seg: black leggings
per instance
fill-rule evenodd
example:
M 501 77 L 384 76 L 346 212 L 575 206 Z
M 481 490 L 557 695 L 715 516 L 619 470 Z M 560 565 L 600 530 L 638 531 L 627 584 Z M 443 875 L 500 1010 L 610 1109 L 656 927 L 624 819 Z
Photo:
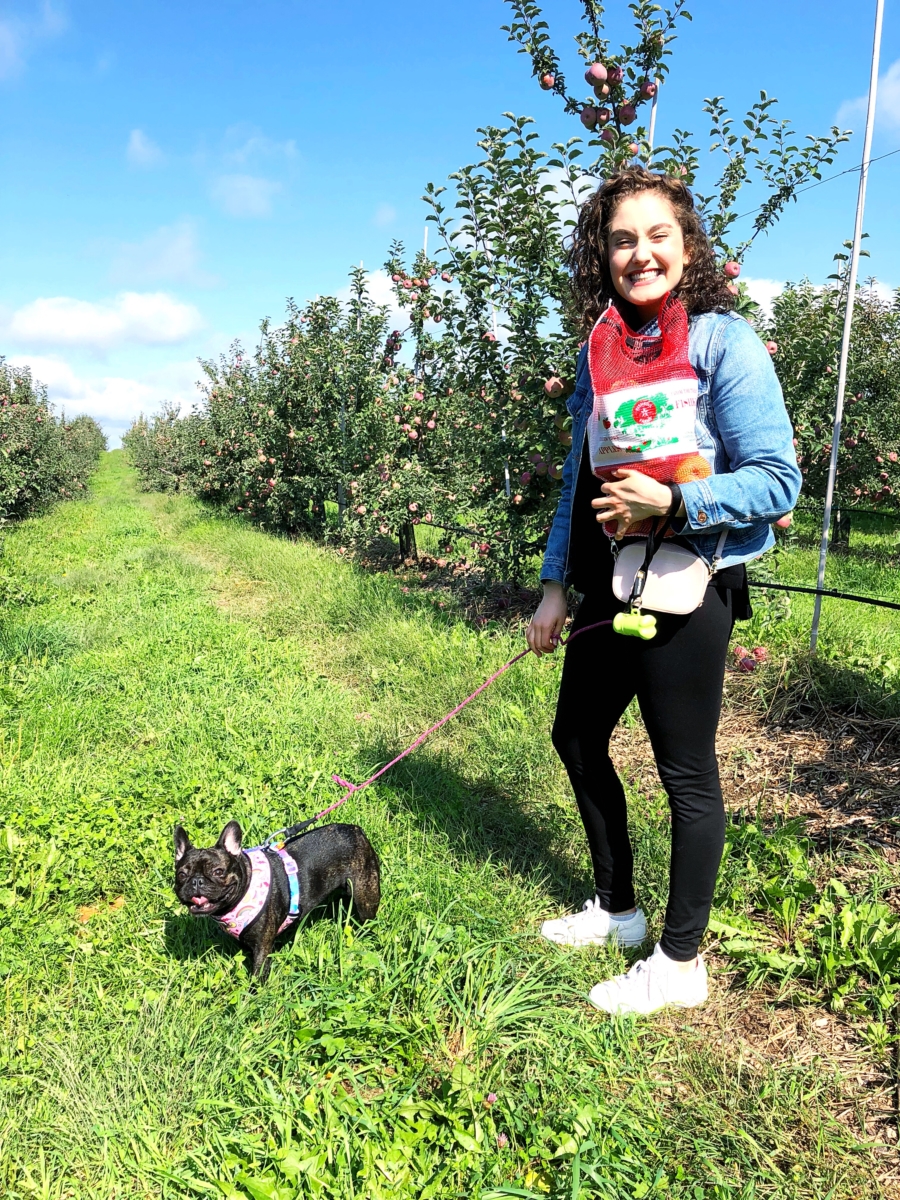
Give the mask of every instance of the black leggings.
M 581 634 L 566 651 L 552 741 L 568 772 L 588 839 L 600 906 L 614 913 L 634 907 L 633 856 L 628 831 L 625 793 L 608 754 L 610 735 L 633 697 L 637 697 L 673 817 L 669 896 L 661 945 L 668 957 L 683 962 L 694 958 L 707 925 L 724 842 L 724 808 L 715 753 L 715 738 L 720 711 L 726 653 L 733 626 L 732 592 L 709 587 L 702 606 L 687 616 L 658 616 L 658 635 L 648 642 L 616 633 L 608 626 Z M 581 602 L 572 631 L 609 617 L 622 608 L 609 593 L 604 588 Z

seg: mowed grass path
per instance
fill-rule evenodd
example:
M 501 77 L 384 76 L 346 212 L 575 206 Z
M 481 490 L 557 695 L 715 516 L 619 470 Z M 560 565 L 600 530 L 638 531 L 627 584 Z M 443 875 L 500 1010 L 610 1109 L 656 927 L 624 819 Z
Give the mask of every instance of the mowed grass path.
M 0 1052 L 0 1193 L 11 1198 L 265 1197 L 647 1197 L 861 1197 L 875 1194 L 868 1151 L 828 1115 L 833 1081 L 812 1065 L 750 1070 L 704 1040 L 681 1015 L 614 1023 L 589 1009 L 585 993 L 601 974 L 625 965 L 615 951 L 559 952 L 535 936 L 540 919 L 584 899 L 589 880 L 580 831 L 548 737 L 560 662 L 525 660 L 379 784 L 350 800 L 339 816 L 362 824 L 382 857 L 384 904 L 375 923 L 356 928 L 338 908 L 309 923 L 277 951 L 268 986 L 254 993 L 233 942 L 179 910 L 171 891 L 171 827 L 181 820 L 200 844 L 215 839 L 227 818 L 240 819 L 249 843 L 337 798 L 330 774 L 364 778 L 522 646 L 520 638 L 470 629 L 384 576 L 366 576 L 334 554 L 211 516 L 186 497 L 139 496 L 118 452 L 106 456 L 91 497 L 12 530 L 0 561 L 0 787 L 0 964 L 4 1029 Z M 635 813 L 642 896 L 657 933 L 667 872 L 664 802 Z

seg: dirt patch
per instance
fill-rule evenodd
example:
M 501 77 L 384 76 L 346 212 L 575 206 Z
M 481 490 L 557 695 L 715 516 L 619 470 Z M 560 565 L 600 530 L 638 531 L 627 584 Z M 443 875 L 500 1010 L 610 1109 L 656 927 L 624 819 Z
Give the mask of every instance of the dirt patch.
M 730 670 L 726 679 L 726 700 L 716 742 L 727 809 L 758 814 L 762 821 L 803 817 L 806 835 L 822 850 L 867 849 L 894 867 L 900 859 L 900 721 L 877 721 L 820 708 L 799 711 L 790 719 L 771 720 L 760 702 L 755 681 Z M 797 999 L 781 999 L 773 987 L 749 989 L 731 959 L 716 954 L 715 943 L 705 954 L 718 982 L 706 1007 L 670 1018 L 675 1024 L 685 1019 L 704 1043 L 755 1072 L 798 1065 L 813 1069 L 831 1079 L 829 1109 L 856 1136 L 872 1144 L 879 1162 L 878 1183 L 881 1196 L 900 1199 L 900 1158 L 897 1153 L 900 1124 L 900 1086 L 894 1063 L 876 1056 L 861 1034 L 864 1022 Z M 624 778 L 641 794 L 652 795 L 661 787 L 643 725 L 617 728 L 612 745 L 613 758 Z M 859 868 L 859 857 L 847 856 L 846 883 Z M 900 907 L 900 885 L 885 898 Z
M 828 1092 L 827 1105 L 832 1114 L 855 1137 L 870 1144 L 876 1157 L 879 1194 L 891 1200 L 900 1199 L 900 1161 L 898 1157 L 898 1092 L 889 1064 L 878 1064 L 852 1021 L 817 1006 L 780 1001 L 774 991 L 748 991 L 731 963 L 707 952 L 707 962 L 714 967 L 717 986 L 704 1007 L 664 1018 L 672 1023 L 673 1035 L 689 1027 L 707 1052 L 720 1053 L 732 1066 L 737 1058 L 741 1070 L 760 1080 L 772 1070 L 789 1071 L 794 1067 L 814 1072 Z
M 891 865 L 900 860 L 900 720 L 874 720 L 821 709 L 775 723 L 768 718 L 743 676 L 729 670 L 726 679 L 726 701 L 716 740 L 726 808 L 760 813 L 761 817 L 804 818 L 807 836 L 836 850 L 843 844 L 864 841 L 867 848 L 878 847 Z M 618 727 L 613 739 L 613 756 L 624 777 L 641 793 L 651 793 L 661 788 L 644 727 Z

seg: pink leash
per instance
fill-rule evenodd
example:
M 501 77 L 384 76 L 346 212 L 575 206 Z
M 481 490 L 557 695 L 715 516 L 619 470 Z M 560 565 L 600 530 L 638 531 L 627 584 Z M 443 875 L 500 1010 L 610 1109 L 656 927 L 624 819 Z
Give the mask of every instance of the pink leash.
M 354 793 L 367 787 L 422 744 L 424 740 L 458 713 L 513 665 L 533 651 L 528 648 L 507 662 L 449 713 L 420 735 L 409 747 L 361 784 L 355 784 L 335 775 L 331 777 L 337 784 L 346 789 L 345 794 L 334 803 L 303 824 L 312 823 L 327 815 L 339 807 Z M 559 644 L 565 647 L 576 637 L 585 632 L 612 624 L 612 620 L 604 620 L 584 627 L 576 631 Z

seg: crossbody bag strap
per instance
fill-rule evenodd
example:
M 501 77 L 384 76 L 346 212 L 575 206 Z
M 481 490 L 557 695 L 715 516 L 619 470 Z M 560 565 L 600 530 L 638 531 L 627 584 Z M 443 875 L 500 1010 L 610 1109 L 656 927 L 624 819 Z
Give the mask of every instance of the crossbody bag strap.
M 649 567 L 671 525 L 676 513 L 682 502 L 681 489 L 676 485 L 671 485 L 672 501 L 666 514 L 661 520 L 658 526 L 652 529 L 647 539 L 647 545 L 643 563 L 636 573 L 632 587 L 629 603 L 632 607 L 639 607 L 640 598 L 643 592 Z
M 714 574 L 718 570 L 718 566 L 723 556 L 724 549 L 729 532 L 726 527 L 721 533 L 718 539 L 710 568 L 710 575 Z

